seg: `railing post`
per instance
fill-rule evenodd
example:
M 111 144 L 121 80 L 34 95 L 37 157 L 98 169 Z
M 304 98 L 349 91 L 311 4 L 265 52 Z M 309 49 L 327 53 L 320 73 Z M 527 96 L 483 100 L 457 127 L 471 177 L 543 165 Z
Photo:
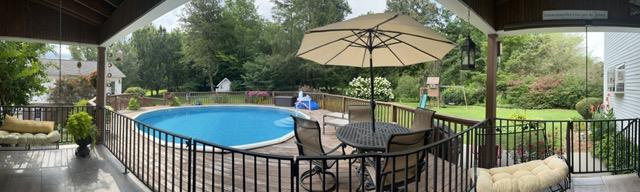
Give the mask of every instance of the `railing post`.
M 322 99 L 320 108 L 325 109 L 326 109 L 325 104 L 326 104 L 325 99 L 325 94 L 323 93 L 321 93 L 321 99 Z
M 572 149 L 573 142 L 572 142 L 574 122 L 572 121 L 568 121 L 567 124 L 568 122 L 566 133 L 566 139 L 567 145 L 566 143 L 567 149 L 566 153 L 567 157 L 567 162 L 566 162 L 569 168 L 569 172 L 572 173 L 573 173 L 574 169 L 573 170 Z
M 393 122 L 397 122 L 397 107 L 393 104 L 389 105 L 391 106 L 391 111 L 390 116 L 391 114 L 390 121 Z
M 191 149 L 195 147 L 194 146 L 192 142 L 192 138 L 189 138 L 187 141 L 188 153 L 188 178 L 187 176 L 188 184 L 188 191 L 195 191 L 195 165 L 195 149 Z
M 342 111 L 341 112 L 345 113 L 347 112 L 345 106 L 346 108 L 346 102 L 345 104 L 346 100 L 346 99 L 343 95 L 341 98 L 341 107 Z

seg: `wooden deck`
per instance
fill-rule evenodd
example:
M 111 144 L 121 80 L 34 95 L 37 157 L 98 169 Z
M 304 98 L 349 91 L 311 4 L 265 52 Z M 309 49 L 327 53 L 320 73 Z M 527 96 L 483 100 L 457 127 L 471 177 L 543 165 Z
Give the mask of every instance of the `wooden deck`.
M 259 191 L 289 191 L 298 188 L 290 170 L 294 163 L 293 158 L 299 154 L 293 138 L 281 143 L 249 150 L 245 153 L 224 151 L 226 153 L 197 152 L 195 157 L 196 167 L 195 179 L 197 191 L 231 191 L 236 190 Z M 187 150 L 180 150 L 179 146 L 171 146 L 167 147 L 153 142 L 130 129 L 134 126 L 108 126 L 105 144 L 111 148 L 115 156 L 130 165 L 131 172 L 136 175 L 151 188 L 160 191 L 172 191 L 181 189 L 186 192 L 188 180 L 188 155 Z M 407 183 L 409 191 L 448 191 L 463 191 L 462 186 L 471 182 L 467 179 L 455 179 L 451 186 L 447 181 L 451 178 L 465 178 L 467 171 L 453 164 L 430 155 L 429 159 L 428 171 L 422 171 L 422 180 L 418 183 Z M 360 165 L 355 159 L 345 159 L 337 162 L 330 170 L 338 176 L 337 191 L 353 191 L 361 184 L 357 170 Z M 341 143 L 335 136 L 335 131 L 333 127 L 327 126 L 326 132 L 322 138 L 323 145 L 327 148 L 337 146 Z M 314 111 L 303 111 L 322 125 L 322 115 L 329 112 L 325 110 L 318 110 Z M 314 190 L 321 190 L 321 176 L 315 176 L 311 179 Z M 256 153 L 283 156 L 284 159 L 258 157 L 248 153 Z M 311 168 L 308 162 L 301 162 L 299 174 Z M 112 120 L 114 125 L 128 124 L 126 120 L 116 118 Z M 131 117 L 141 112 L 121 111 L 124 115 Z M 349 154 L 353 150 L 347 146 L 345 153 Z M 309 185 L 307 182 L 300 185 Z M 143 111 L 151 109 L 146 107 Z

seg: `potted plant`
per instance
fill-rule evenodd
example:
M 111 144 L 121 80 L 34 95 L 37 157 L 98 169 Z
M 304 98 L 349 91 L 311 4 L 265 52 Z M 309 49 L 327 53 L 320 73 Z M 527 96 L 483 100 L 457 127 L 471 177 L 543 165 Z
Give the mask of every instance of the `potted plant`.
M 84 112 L 75 113 L 69 116 L 66 127 L 68 129 L 68 133 L 74 138 L 74 140 L 78 146 L 75 153 L 77 157 L 88 157 L 90 154 L 90 149 L 86 146 L 90 144 L 95 144 L 96 127 L 93 123 L 93 119 L 88 113 L 83 111 Z

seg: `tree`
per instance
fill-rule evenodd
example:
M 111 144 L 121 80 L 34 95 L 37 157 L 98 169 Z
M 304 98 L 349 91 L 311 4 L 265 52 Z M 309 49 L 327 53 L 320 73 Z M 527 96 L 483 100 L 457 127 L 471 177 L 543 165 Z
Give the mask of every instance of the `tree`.
M 167 33 L 165 29 L 161 27 L 156 28 L 152 26 L 148 26 L 133 33 L 132 39 L 132 43 L 136 50 L 136 55 L 139 67 L 137 75 L 140 79 L 141 85 L 144 89 L 155 90 L 155 94 L 158 94 L 160 89 L 168 87 L 169 82 L 174 85 L 172 81 L 182 78 L 179 76 L 167 75 L 174 73 L 180 74 L 182 69 L 179 65 L 181 65 L 181 50 L 180 37 L 174 34 Z
M 249 0 L 227 0 L 223 2 L 219 0 L 213 1 L 197 0 L 191 2 L 186 8 L 186 17 L 182 18 L 187 36 L 184 48 L 187 60 L 197 69 L 205 74 L 211 91 L 215 90 L 215 82 L 226 77 L 232 79 L 240 79 L 243 71 L 242 64 L 253 59 L 264 47 L 260 37 L 263 29 L 263 22 L 258 15 L 253 1 Z
M 40 43 L 14 42 L 10 41 L 0 41 L 0 106 L 15 105 L 26 105 L 32 97 L 43 93 L 46 89 L 42 84 L 46 82 L 47 78 L 44 65 L 39 61 L 38 57 L 51 49 L 44 44 Z
M 137 50 L 132 44 L 130 40 L 123 40 L 113 43 L 107 50 L 108 54 L 107 60 L 113 64 L 125 74 L 126 78 L 122 78 L 122 84 L 123 88 L 131 87 L 136 86 L 142 86 L 143 83 L 138 75 L 139 68 L 139 64 L 137 58 Z
M 96 48 L 86 47 L 78 45 L 69 45 L 68 48 L 71 54 L 72 58 L 72 59 L 80 61 L 97 61 L 97 50 Z
M 58 104 L 72 104 L 77 102 L 82 99 L 90 99 L 94 97 L 96 90 L 92 85 L 88 77 L 67 76 L 60 79 L 56 80 L 54 87 L 50 88 L 49 92 L 50 92 L 48 100 L 51 102 Z

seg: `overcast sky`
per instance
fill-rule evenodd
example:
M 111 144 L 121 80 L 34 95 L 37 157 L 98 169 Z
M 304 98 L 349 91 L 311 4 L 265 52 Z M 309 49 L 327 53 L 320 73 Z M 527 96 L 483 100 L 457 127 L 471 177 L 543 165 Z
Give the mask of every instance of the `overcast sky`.
M 351 14 L 347 16 L 347 19 L 362 15 L 368 12 L 379 13 L 383 12 L 386 8 L 386 0 L 347 0 L 352 10 Z M 183 13 L 184 5 L 169 12 L 153 21 L 153 24 L 157 26 L 163 26 L 169 31 L 180 26 L 179 18 Z M 588 37 L 589 41 L 589 45 L 590 55 L 603 59 L 604 49 L 604 33 L 589 33 Z M 255 0 L 258 12 L 264 19 L 272 20 L 271 14 L 274 4 L 269 0 Z M 63 58 L 67 59 L 71 58 L 68 49 L 63 44 L 62 55 Z M 45 57 L 52 58 L 57 58 L 57 54 L 51 53 Z M 59 50 L 56 45 L 55 51 Z M 584 41 L 581 46 L 584 47 Z

